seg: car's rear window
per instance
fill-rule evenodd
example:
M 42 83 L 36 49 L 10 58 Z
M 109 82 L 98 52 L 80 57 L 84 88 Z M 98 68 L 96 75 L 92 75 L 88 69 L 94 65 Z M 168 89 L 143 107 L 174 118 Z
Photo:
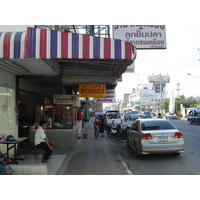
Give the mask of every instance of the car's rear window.
M 168 121 L 158 121 L 154 120 L 156 121 L 148 121 L 142 122 L 141 126 L 142 130 L 159 130 L 163 129 L 161 130 L 166 129 L 177 129 Z
M 130 114 L 137 114 L 137 111 L 131 111 Z

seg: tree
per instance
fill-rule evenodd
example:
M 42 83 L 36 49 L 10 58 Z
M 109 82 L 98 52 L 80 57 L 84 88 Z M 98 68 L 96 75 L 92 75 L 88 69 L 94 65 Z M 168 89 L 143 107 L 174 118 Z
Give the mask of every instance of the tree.
M 164 98 L 166 99 L 163 99 L 160 106 L 161 106 L 161 110 L 164 110 L 165 112 L 165 113 L 169 111 L 169 107 L 170 99 L 168 98 Z
M 192 97 L 192 96 L 187 98 L 186 99 L 184 95 L 181 95 L 178 99 L 178 96 L 175 100 L 175 110 L 176 114 L 180 117 L 182 117 L 181 114 L 181 105 L 182 103 L 183 107 L 188 108 L 197 107 L 200 101 L 199 102 L 199 98 L 195 97 L 197 98 Z

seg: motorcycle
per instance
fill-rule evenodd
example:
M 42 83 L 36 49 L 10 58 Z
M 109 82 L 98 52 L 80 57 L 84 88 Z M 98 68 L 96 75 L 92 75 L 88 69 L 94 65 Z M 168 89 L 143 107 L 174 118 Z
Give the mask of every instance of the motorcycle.
M 127 130 L 129 129 L 128 124 L 124 124 L 120 125 L 122 124 L 117 124 L 116 128 L 114 129 L 118 132 L 115 134 L 114 135 L 114 139 L 117 141 L 121 140 L 122 141 L 127 139 Z
M 126 114 L 124 117 L 125 122 L 126 121 L 128 120 L 128 116 Z
M 110 139 L 113 139 L 115 134 L 118 132 L 115 130 L 116 125 L 113 119 L 112 124 L 108 124 L 106 128 L 107 134 Z

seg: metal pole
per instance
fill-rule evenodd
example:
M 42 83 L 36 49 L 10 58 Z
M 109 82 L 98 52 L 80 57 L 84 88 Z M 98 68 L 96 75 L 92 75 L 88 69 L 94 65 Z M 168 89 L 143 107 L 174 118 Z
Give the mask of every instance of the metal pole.
M 162 96 L 162 91 L 161 88 L 162 90 L 161 83 L 162 83 L 161 78 L 161 73 L 160 75 L 160 114 L 161 112 L 161 108 Z

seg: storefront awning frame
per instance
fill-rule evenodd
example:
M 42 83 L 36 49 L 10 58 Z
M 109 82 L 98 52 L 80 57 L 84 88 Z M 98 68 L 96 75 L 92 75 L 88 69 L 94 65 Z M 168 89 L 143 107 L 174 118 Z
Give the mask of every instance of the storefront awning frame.
M 27 69 L 27 71 L 23 73 L 18 70 L 12 70 L 17 75 L 46 75 L 47 68 L 50 68 L 48 75 L 61 76 L 64 84 L 80 84 L 79 80 L 83 81 L 84 77 L 96 77 L 92 82 L 93 84 L 95 80 L 98 82 L 98 77 L 102 81 L 104 76 L 105 84 L 115 84 L 117 79 L 126 71 L 127 67 L 132 64 L 135 59 L 136 54 L 136 50 L 130 43 L 116 39 L 95 37 L 90 35 L 83 35 L 72 33 L 52 30 L 33 28 L 28 27 L 26 32 L 4 33 L 0 33 L 0 62 L 0 67 L 6 67 L 2 63 L 5 59 L 10 60 L 15 67 Z M 72 76 L 81 77 L 75 81 L 77 82 L 71 82 L 72 79 L 67 79 Z M 32 63 L 39 59 L 44 61 L 42 62 L 37 62 L 37 67 Z M 32 68 L 36 67 L 37 71 Z M 51 70 L 55 72 L 50 73 Z M 89 83 L 88 80 L 85 82 Z

